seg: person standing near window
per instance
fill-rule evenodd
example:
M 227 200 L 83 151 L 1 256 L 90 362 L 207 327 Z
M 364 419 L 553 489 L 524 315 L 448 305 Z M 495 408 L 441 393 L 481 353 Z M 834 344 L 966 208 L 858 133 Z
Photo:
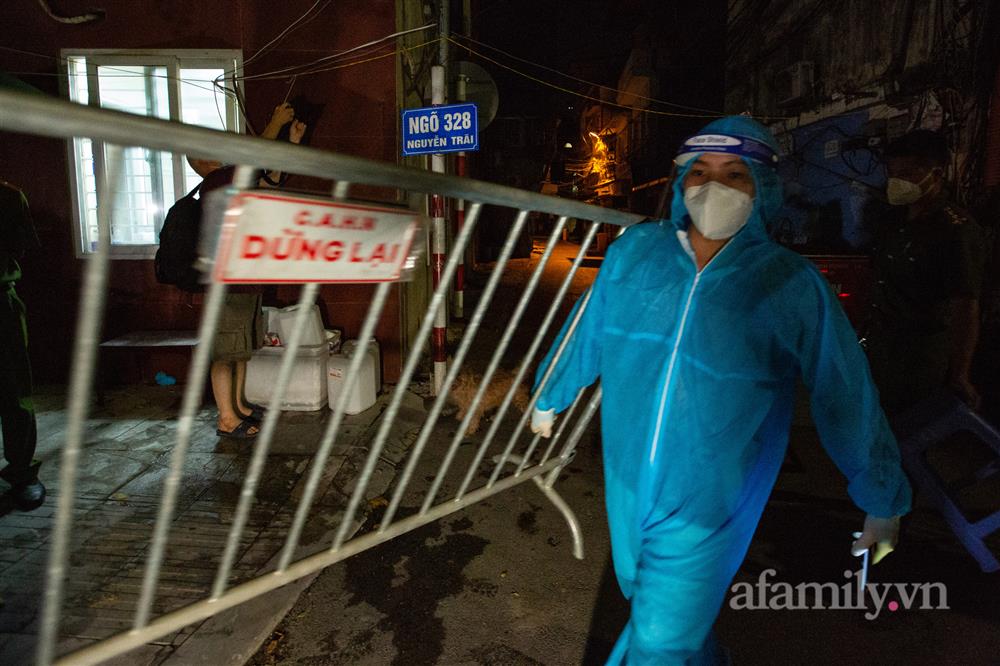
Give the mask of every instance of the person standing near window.
M 231 286 L 228 291 L 214 339 L 210 373 L 213 395 L 218 409 L 217 432 L 218 436 L 236 439 L 254 439 L 259 433 L 264 409 L 246 401 L 245 384 L 247 364 L 253 352 L 262 345 L 263 333 L 260 289 L 255 286 Z M 284 103 L 275 108 L 267 127 L 261 134 L 261 138 L 276 139 L 283 128 L 288 126 L 288 141 L 299 144 L 307 128 L 306 124 L 295 118 L 295 111 L 291 105 Z M 233 179 L 233 166 L 222 167 L 218 162 L 189 159 L 192 168 L 204 178 L 199 195 L 204 197 L 213 190 L 228 185 Z M 267 187 L 269 182 L 281 182 L 281 175 L 271 172 L 259 181 L 262 187 Z

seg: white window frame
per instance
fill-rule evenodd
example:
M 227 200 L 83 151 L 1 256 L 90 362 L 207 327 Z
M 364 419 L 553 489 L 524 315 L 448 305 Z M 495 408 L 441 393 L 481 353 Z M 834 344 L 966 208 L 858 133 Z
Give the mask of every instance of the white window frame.
M 171 120 L 181 121 L 182 82 L 180 76 L 180 69 L 201 69 L 222 68 L 227 74 L 224 85 L 228 91 L 234 91 L 234 76 L 243 69 L 242 51 L 235 49 L 165 49 L 143 50 L 99 49 L 61 49 L 64 96 L 71 99 L 70 58 L 85 58 L 87 68 L 88 100 L 74 100 L 91 106 L 100 107 L 100 91 L 97 75 L 99 66 L 151 66 L 167 68 L 167 83 L 168 107 Z M 92 253 L 86 242 L 86 204 L 82 185 L 85 181 L 84 174 L 80 172 L 76 151 L 76 140 L 67 140 L 69 180 L 73 205 L 75 255 L 80 259 Z M 147 260 L 154 257 L 159 244 L 112 244 L 111 258 Z M 179 198 L 187 194 L 183 154 L 171 154 L 172 174 L 175 196 Z M 92 140 L 94 170 L 98 193 L 107 174 L 104 162 L 104 141 Z M 237 103 L 225 96 L 225 123 L 228 130 L 239 133 L 244 130 Z M 172 202 L 164 202 L 164 211 L 172 206 Z M 157 237 L 162 220 L 155 230 Z

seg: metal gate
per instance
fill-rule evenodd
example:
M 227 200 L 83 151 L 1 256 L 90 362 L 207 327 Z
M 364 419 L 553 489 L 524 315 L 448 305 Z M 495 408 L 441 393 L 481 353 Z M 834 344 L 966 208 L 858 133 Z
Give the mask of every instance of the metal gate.
M 202 600 L 155 618 L 152 609 L 196 414 L 203 400 L 204 381 L 210 361 L 210 345 L 198 344 L 194 353 L 178 419 L 177 434 L 150 541 L 133 629 L 58 658 L 58 664 L 95 664 L 263 594 L 509 488 L 532 480 L 563 514 L 573 535 L 575 557 L 583 557 L 582 538 L 574 514 L 552 487 L 563 467 L 573 458 L 575 447 L 599 406 L 601 390 L 581 391 L 551 440 L 523 437 L 536 397 L 532 397 L 507 442 L 495 442 L 518 387 L 539 360 L 542 342 L 556 326 L 560 307 L 601 223 L 624 227 L 642 220 L 639 216 L 463 178 L 456 178 L 307 148 L 246 137 L 13 92 L 0 92 L 0 130 L 58 138 L 90 137 L 108 145 L 108 177 L 98 201 L 107 201 L 121 165 L 123 146 L 138 146 L 238 164 L 235 187 L 249 187 L 253 166 L 335 180 L 334 199 L 345 199 L 352 184 L 383 186 L 410 192 L 433 193 L 469 202 L 465 223 L 449 249 L 441 278 L 431 298 L 329 549 L 297 560 L 293 557 L 327 462 L 343 423 L 350 390 L 357 380 L 364 355 L 355 353 L 346 374 L 345 383 L 310 466 L 305 489 L 285 538 L 277 568 L 268 574 L 231 586 L 232 567 L 279 420 L 280 410 L 268 410 L 257 438 L 212 588 Z M 378 529 L 353 538 L 351 522 L 360 506 L 406 391 L 419 367 L 422 353 L 484 206 L 511 208 L 514 219 L 490 277 L 456 347 L 444 381 L 406 461 Z M 106 301 L 110 242 L 109 206 L 99 207 L 99 245 L 86 261 L 69 388 L 68 423 L 60 471 L 61 491 L 53 531 L 37 657 L 40 666 L 54 663 L 68 559 L 76 477 L 93 386 L 99 335 Z M 517 240 L 533 211 L 559 216 L 540 260 L 524 287 L 464 418 L 454 434 L 416 514 L 395 521 L 397 511 L 459 371 L 482 324 Z M 517 369 L 516 375 L 454 495 L 442 496 L 442 485 L 477 407 L 483 399 L 518 328 L 564 227 L 570 218 L 589 223 L 583 242 Z M 213 339 L 227 286 L 215 280 L 208 287 L 198 335 L 200 340 Z M 279 404 L 289 384 L 295 353 L 300 345 L 308 308 L 302 306 L 276 381 L 274 401 Z M 377 286 L 357 339 L 371 339 L 392 285 L 385 281 Z M 319 284 L 303 284 L 299 305 L 315 302 Z M 494 464 L 487 482 L 475 484 L 482 463 Z M 574 328 L 586 306 L 587 294 L 570 325 Z

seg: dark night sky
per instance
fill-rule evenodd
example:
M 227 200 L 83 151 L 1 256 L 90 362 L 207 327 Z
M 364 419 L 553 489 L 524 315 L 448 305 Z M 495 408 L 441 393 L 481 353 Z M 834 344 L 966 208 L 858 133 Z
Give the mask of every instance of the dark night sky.
M 696 3 L 667 0 L 482 0 L 473 6 L 472 37 L 523 58 L 602 85 L 615 86 L 631 49 L 635 30 L 641 24 L 655 40 L 666 46 L 676 45 L 678 60 L 691 60 L 686 48 L 707 32 L 724 33 L 726 2 L 722 0 L 705 0 Z M 497 82 L 500 92 L 500 114 L 547 115 L 546 110 L 559 105 L 570 96 L 519 76 L 490 63 L 481 63 Z M 501 61 L 545 80 L 582 92 L 586 86 L 498 55 L 490 54 Z M 469 60 L 469 55 L 455 48 L 451 57 Z M 721 91 L 721 71 L 714 75 Z M 686 102 L 674 93 L 671 101 Z M 716 47 L 720 52 L 725 46 L 720 42 Z
M 633 29 L 651 12 L 650 6 L 664 4 L 637 0 L 610 2 L 603 0 L 483 0 L 473 11 L 473 37 L 518 56 L 603 85 L 615 85 L 631 49 Z M 524 113 L 532 115 L 544 115 L 544 108 L 568 96 L 558 91 L 528 80 L 488 63 L 482 64 L 496 79 L 501 92 L 500 114 Z M 523 71 L 568 88 L 582 90 L 584 86 L 551 73 L 498 56 L 498 60 L 508 63 Z M 460 49 L 456 49 L 455 57 L 460 57 Z

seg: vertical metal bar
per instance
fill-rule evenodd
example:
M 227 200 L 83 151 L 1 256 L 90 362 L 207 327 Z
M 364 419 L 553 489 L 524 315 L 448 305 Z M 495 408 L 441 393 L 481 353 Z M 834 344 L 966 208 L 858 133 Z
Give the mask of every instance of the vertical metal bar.
M 211 281 L 209 288 L 198 336 L 199 343 L 196 347 L 189 371 L 178 422 L 177 437 L 162 495 L 134 621 L 134 628 L 141 628 L 148 624 L 177 497 L 185 460 L 194 427 L 194 420 L 203 398 L 204 380 L 210 364 L 214 336 L 226 293 L 226 283 Z M 253 168 L 241 165 L 234 172 L 234 185 L 241 189 L 248 187 L 253 179 Z
M 571 421 L 572 417 L 579 405 L 587 388 L 583 388 L 579 392 L 573 403 L 564 416 L 563 421 L 560 425 L 556 434 L 548 445 L 539 465 L 544 465 L 549 459 L 553 451 L 556 444 L 560 441 L 563 434 Z
M 568 423 L 571 419 L 580 401 L 583 394 L 586 389 L 582 388 L 578 392 L 576 397 L 571 405 L 562 416 L 561 422 L 554 436 L 550 438 L 547 448 L 539 464 L 543 464 L 548 460 L 555 445 L 560 439 Z M 532 456 L 541 438 L 541 434 L 536 434 L 531 443 L 528 449 L 522 458 L 516 471 L 514 476 L 519 476 L 530 462 Z
M 295 327 L 284 353 L 272 399 L 266 412 L 259 437 L 254 442 L 251 464 L 242 487 L 240 499 L 228 537 L 226 547 L 216 575 L 211 598 L 218 599 L 225 591 L 250 509 L 255 497 L 256 488 L 281 414 L 281 405 L 288 388 L 305 327 L 315 302 L 319 287 L 318 283 L 307 283 L 302 288 L 295 319 Z
M 381 521 L 380 531 L 385 531 L 391 523 L 417 463 L 443 409 L 447 395 L 461 367 L 467 352 L 476 335 L 497 288 L 515 244 L 527 220 L 529 211 L 521 210 L 512 226 L 495 266 L 461 342 L 455 354 L 449 371 L 430 411 L 417 441 L 414 445 L 386 512 Z
M 568 344 L 575 332 L 588 306 L 593 292 L 592 288 L 586 292 L 577 311 L 557 349 L 546 369 L 536 389 L 512 434 L 501 458 L 501 463 L 494 468 L 487 485 L 490 488 L 495 482 L 521 434 L 542 392 L 546 386 Z M 540 337 L 536 336 L 536 341 L 540 341 Z
M 334 406 L 333 413 L 311 467 L 303 495 L 297 507 L 293 522 L 286 537 L 277 571 L 279 573 L 286 571 L 290 564 L 320 481 L 325 464 L 333 447 L 345 414 L 347 403 L 357 381 L 365 354 L 356 352 L 352 358 L 346 374 L 343 389 Z M 359 340 L 368 340 L 372 337 L 385 305 L 392 283 L 384 282 L 378 285 L 359 334 Z
M 455 281 L 455 317 L 460 319 L 464 318 L 464 294 L 465 272 L 464 256 L 460 261 L 457 269 Z M 464 150 L 456 153 L 455 164 L 455 176 L 462 178 L 467 177 L 467 154 Z M 465 208 L 465 200 L 459 197 L 455 202 L 455 213 L 456 233 L 460 232 L 464 224 Z M 466 99 L 466 76 L 458 75 L 456 82 L 456 100 L 463 103 Z
M 81 291 L 81 309 L 77 324 L 67 409 L 68 419 L 66 438 L 61 459 L 59 494 L 48 564 L 47 577 L 36 662 L 40 666 L 48 666 L 53 661 L 62 601 L 64 579 L 67 573 L 68 551 L 74 510 L 77 469 L 89 407 L 101 326 L 106 298 L 106 286 L 109 269 L 111 216 L 114 205 L 114 194 L 124 168 L 122 147 L 107 145 L 110 171 L 101 185 L 103 191 L 98 198 L 98 218 L 99 228 L 96 252 L 87 258 L 85 276 Z
M 449 59 L 449 40 L 451 32 L 450 27 L 450 14 L 451 4 L 450 0 L 438 0 L 438 26 L 439 40 L 438 47 L 439 51 L 438 58 L 438 64 L 441 66 L 446 82 L 448 70 L 450 66 Z M 441 103 L 447 103 L 447 87 L 445 87 L 445 97 Z
M 154 218 L 154 230 L 157 234 L 162 226 L 161 220 L 165 217 L 168 206 L 165 201 L 165 195 L 163 184 L 162 152 L 149 149 L 143 149 L 145 160 L 150 171 L 150 191 L 153 205 L 156 211 Z M 142 69 L 146 96 L 146 116 L 157 117 L 157 108 L 159 100 L 157 93 L 157 86 L 152 73 L 153 67 L 147 66 Z M 170 100 L 169 85 L 168 86 L 168 108 Z M 176 119 L 180 116 L 172 116 Z
M 601 402 L 602 396 L 602 386 L 599 385 L 595 390 L 590 399 L 585 410 L 576 424 L 570 436 L 559 455 L 563 462 L 549 473 L 545 483 L 546 486 L 551 487 L 554 483 L 563 468 L 570 461 L 570 454 L 576 447 L 584 432 L 593 418 Z
M 448 471 L 466 430 L 485 393 L 534 292 L 538 285 L 567 220 L 567 216 L 562 216 L 558 220 L 547 242 L 546 248 L 525 288 L 512 316 L 508 321 L 506 329 L 496 349 L 467 412 L 451 441 L 449 448 L 422 506 L 420 513 L 425 514 L 430 508 Z M 571 269 L 569 278 L 571 281 L 573 272 Z
M 477 203 L 472 206 L 469 219 L 461 234 L 456 238 L 453 250 L 449 257 L 441 280 L 433 295 L 400 378 L 394 390 L 392 399 L 384 415 L 375 439 L 333 543 L 331 550 L 338 550 L 343 543 L 349 527 L 374 469 L 406 390 L 420 360 L 421 354 L 431 328 L 436 320 L 437 311 L 443 307 L 448 288 L 458 261 L 475 227 L 475 223 L 482 205 Z
M 573 278 L 582 262 L 599 226 L 598 222 L 592 222 L 582 245 L 548 312 L 518 370 L 517 374 L 505 399 L 497 413 L 490 428 L 466 474 L 455 500 L 460 500 L 467 491 L 490 444 L 495 436 L 508 409 L 518 385 L 522 380 L 549 327 L 553 321 L 560 305 L 568 290 Z M 530 416 L 530 407 L 524 413 Z M 533 397 L 532 406 L 538 399 Z
M 339 200 L 343 200 L 348 197 L 351 184 L 349 181 L 343 180 L 336 182 L 333 189 L 333 198 Z
M 168 75 L 168 97 L 169 117 L 175 119 L 182 119 L 180 103 L 182 94 L 181 87 L 180 69 L 177 59 L 171 59 L 167 65 Z M 171 161 L 175 194 L 178 198 L 187 192 L 185 173 L 185 155 L 171 152 Z M 157 238 L 162 226 L 162 218 L 156 228 Z M 231 130 L 232 126 L 227 122 L 226 129 Z M 162 211 L 164 217 L 169 206 Z

